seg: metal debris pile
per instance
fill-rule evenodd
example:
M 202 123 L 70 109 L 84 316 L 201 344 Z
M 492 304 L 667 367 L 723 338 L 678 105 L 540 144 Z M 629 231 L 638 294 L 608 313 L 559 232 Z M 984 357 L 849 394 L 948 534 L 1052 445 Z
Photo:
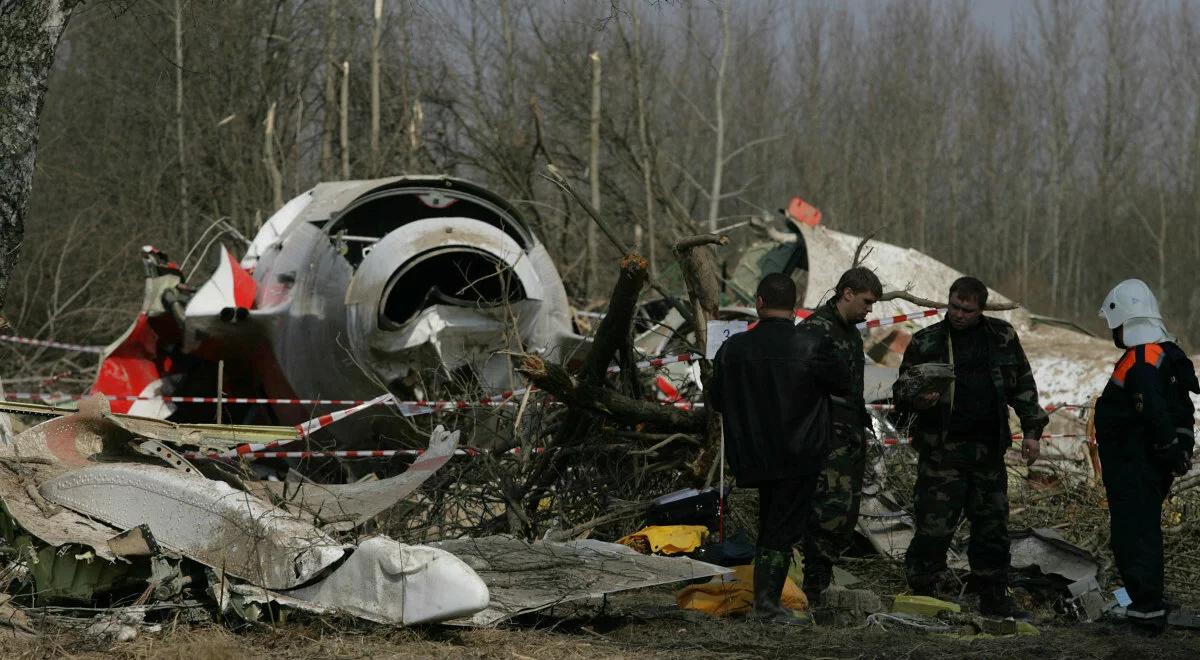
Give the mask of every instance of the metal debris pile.
M 718 574 L 724 569 L 686 559 L 645 558 L 614 544 L 527 542 L 503 536 L 443 540 L 440 544 L 410 545 L 368 530 L 377 515 L 409 497 L 456 453 L 460 434 L 436 426 L 425 449 L 400 475 L 349 483 L 320 485 L 293 469 L 281 480 L 259 480 L 252 472 L 209 457 L 241 447 L 219 426 L 190 425 L 112 414 L 102 399 L 93 399 L 74 412 L 32 406 L 6 407 L 5 422 L 16 432 L 0 441 L 0 530 L 7 553 L 0 579 L 7 624 L 15 635 L 34 631 L 36 620 L 121 640 L 129 639 L 167 616 L 199 621 L 222 617 L 253 622 L 279 616 L 282 608 L 318 614 L 336 613 L 382 624 L 403 625 L 459 619 L 477 625 L 491 625 L 520 612 L 537 610 L 555 603 L 637 587 Z M 535 587 L 526 568 L 514 569 L 513 562 L 542 570 L 544 586 Z M 514 592 L 513 570 L 523 576 Z

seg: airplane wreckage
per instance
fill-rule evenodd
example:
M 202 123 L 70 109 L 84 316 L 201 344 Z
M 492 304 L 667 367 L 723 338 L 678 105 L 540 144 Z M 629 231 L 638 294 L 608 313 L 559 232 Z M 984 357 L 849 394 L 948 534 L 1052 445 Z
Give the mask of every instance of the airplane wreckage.
M 534 526 L 532 516 L 564 516 L 551 502 L 573 487 L 568 482 L 609 459 L 575 462 L 581 436 L 624 424 L 622 454 L 673 459 L 645 487 L 689 485 L 707 441 L 680 441 L 680 429 L 703 436 L 706 417 L 696 406 L 703 372 L 696 359 L 637 361 L 696 347 L 695 318 L 747 318 L 746 297 L 763 271 L 797 271 L 807 308 L 815 307 L 854 257 L 861 239 L 794 217 L 747 251 L 724 284 L 727 306 L 636 303 L 647 276 L 637 258 L 625 259 L 608 313 L 593 336 L 580 331 L 553 260 L 510 202 L 479 186 L 448 177 L 399 178 L 323 183 L 290 201 L 265 223 L 240 260 L 222 245 L 214 275 L 194 289 L 163 252 L 145 247 L 146 282 L 143 309 L 127 332 L 103 350 L 92 394 L 74 410 L 4 403 L 0 469 L 0 533 L 29 560 L 26 579 L 40 599 L 169 601 L 204 593 L 221 608 L 252 619 L 271 606 L 341 613 L 391 625 L 446 621 L 486 625 L 561 602 L 633 588 L 728 573 L 727 569 L 687 558 L 645 557 L 617 544 L 571 539 L 597 526 L 613 503 L 591 494 L 580 495 L 596 517 L 574 515 L 557 530 Z M 486 531 L 479 539 L 453 533 L 414 546 L 368 532 L 376 515 L 410 498 L 457 454 L 475 454 L 437 420 L 424 429 L 412 421 L 447 408 L 429 399 L 448 394 L 489 406 L 521 400 L 511 431 L 528 428 L 526 377 L 555 396 L 566 417 L 540 431 L 542 447 L 521 436 L 489 449 L 492 455 L 513 457 L 524 470 L 487 514 L 544 541 L 529 543 Z M 1102 386 L 1112 346 L 1016 309 L 1000 314 L 1017 325 L 1046 401 L 1084 402 Z M 869 330 L 868 401 L 886 401 L 908 334 L 931 318 L 912 300 L 898 298 L 878 304 L 878 315 L 910 315 L 914 320 Z M 932 299 L 943 295 L 957 272 L 917 252 L 875 242 L 864 260 L 887 283 Z M 415 457 L 389 477 L 354 480 L 298 459 L 373 455 Z M 865 517 L 859 527 L 883 555 L 897 556 L 909 537 L 889 516 Z M 648 388 L 630 373 L 646 363 L 659 368 Z M 868 493 L 863 509 L 894 510 L 884 495 Z M 883 414 L 876 414 L 881 438 L 894 432 Z M 645 414 L 640 427 L 612 416 Z M 1067 459 L 1082 451 L 1076 442 L 1060 452 Z M 578 368 L 574 377 L 559 362 Z

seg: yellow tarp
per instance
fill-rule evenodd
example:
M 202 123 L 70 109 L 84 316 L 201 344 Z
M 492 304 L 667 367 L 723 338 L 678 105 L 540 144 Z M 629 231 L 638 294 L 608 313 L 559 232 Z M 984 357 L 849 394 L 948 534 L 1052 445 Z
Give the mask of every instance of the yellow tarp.
M 753 565 L 736 566 L 732 575 L 715 576 L 710 582 L 685 587 L 676 596 L 677 604 L 682 608 L 695 610 L 719 616 L 724 616 L 749 612 L 753 603 Z M 808 606 L 805 595 L 792 579 L 788 578 L 784 585 L 781 602 L 784 606 L 794 610 L 805 610 Z
M 961 612 L 961 605 L 927 596 L 903 594 L 895 596 L 892 607 L 892 612 L 930 617 L 934 617 L 943 612 L 952 612 L 957 613 Z
M 628 546 L 644 553 L 678 554 L 690 552 L 702 545 L 708 534 L 708 530 L 705 526 L 693 525 L 672 525 L 670 526 L 648 526 L 617 541 L 620 544 Z

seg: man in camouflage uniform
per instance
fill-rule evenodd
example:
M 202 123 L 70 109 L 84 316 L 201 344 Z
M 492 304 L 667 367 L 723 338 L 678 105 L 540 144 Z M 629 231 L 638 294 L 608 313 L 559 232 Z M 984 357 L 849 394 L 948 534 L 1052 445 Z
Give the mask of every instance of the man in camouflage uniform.
M 864 267 L 855 267 L 843 273 L 835 288 L 833 297 L 814 311 L 804 322 L 803 326 L 824 335 L 838 362 L 848 365 L 852 378 L 850 392 L 846 397 L 834 397 L 832 409 L 833 444 L 819 478 L 811 517 L 804 543 L 804 590 L 811 607 L 820 606 L 823 592 L 831 583 L 833 562 L 847 547 L 858 518 L 865 464 L 866 429 L 870 428 L 870 418 L 864 406 L 864 348 L 861 334 L 855 325 L 864 320 L 882 294 L 882 286 L 874 272 Z
M 1010 542 L 1007 525 L 1009 513 L 1004 455 L 1009 445 L 1008 406 L 1016 410 L 1024 436 L 1022 450 L 1029 464 L 1038 458 L 1040 433 L 1049 419 L 1040 405 L 1033 375 L 1014 329 L 1009 323 L 982 315 L 989 291 L 977 278 L 963 277 L 952 283 L 946 319 L 916 333 L 907 347 L 894 393 L 898 410 L 917 413 L 912 440 L 919 453 L 918 474 L 914 495 L 916 532 L 906 554 L 906 572 L 909 585 L 917 595 L 938 596 L 937 586 L 946 569 L 946 554 L 957 526 L 964 513 L 971 524 L 968 555 L 973 585 L 980 594 L 980 612 L 990 616 L 1029 617 L 1007 593 Z M 947 392 L 912 386 L 916 364 L 945 363 L 953 368 L 954 378 Z

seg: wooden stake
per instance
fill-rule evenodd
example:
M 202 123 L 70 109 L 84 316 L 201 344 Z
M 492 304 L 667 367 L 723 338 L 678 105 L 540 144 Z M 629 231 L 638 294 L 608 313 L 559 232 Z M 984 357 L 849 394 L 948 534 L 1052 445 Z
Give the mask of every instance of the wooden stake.
M 222 421 L 223 385 L 224 360 L 219 360 L 218 365 L 217 390 L 216 419 L 216 423 L 221 425 Z
M 342 178 L 346 180 L 350 179 L 349 125 L 348 118 L 349 94 L 349 78 L 350 66 L 348 61 L 342 61 L 342 74 L 340 108 L 340 141 Z

